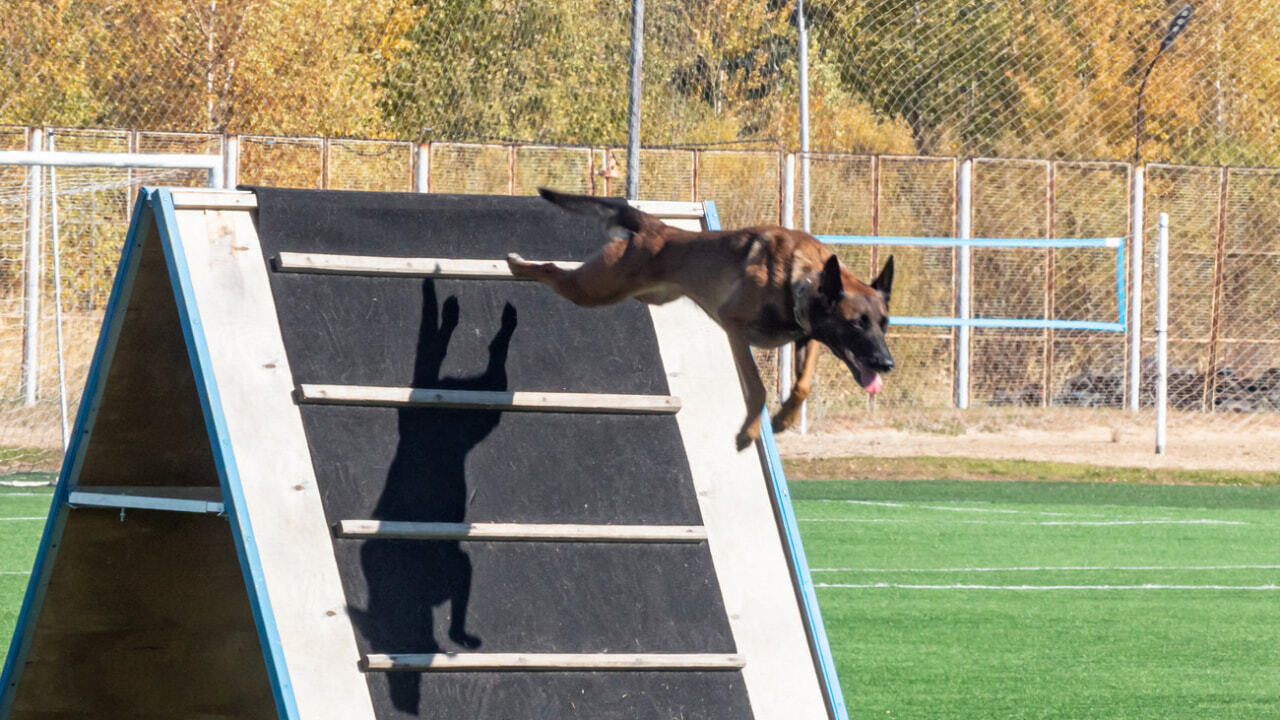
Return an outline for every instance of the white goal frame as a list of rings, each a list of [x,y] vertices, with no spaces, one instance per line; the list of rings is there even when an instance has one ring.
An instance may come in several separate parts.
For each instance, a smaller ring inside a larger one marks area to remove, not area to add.
[[[44,168],[51,168],[48,185],[51,208],[51,234],[55,297],[55,321],[63,442],[63,448],[67,445],[68,428],[60,298],[61,290],[57,204],[56,167],[185,170],[205,171],[209,188],[223,188],[226,184],[225,161],[222,155],[72,152],[60,152],[51,150],[0,151],[0,167],[11,166],[26,167],[28,171],[27,194],[27,218],[24,270],[24,342],[22,380],[24,403],[33,407],[38,399],[40,289],[43,278],[42,260]],[[29,142],[31,147],[40,147],[45,139],[43,130],[33,128]],[[48,145],[52,148],[54,138],[48,137]]]

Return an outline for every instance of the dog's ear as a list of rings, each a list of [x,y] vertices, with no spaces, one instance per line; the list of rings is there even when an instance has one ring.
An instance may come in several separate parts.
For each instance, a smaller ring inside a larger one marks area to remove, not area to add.
[[[538,192],[545,199],[573,213],[597,217],[604,222],[607,236],[620,236],[619,228],[633,233],[640,231],[645,216],[643,212],[633,207],[624,198],[590,196],[561,193],[545,188],[539,188]]]
[[[832,254],[825,263],[820,275],[819,289],[822,295],[834,302],[840,299],[844,291],[839,260],[836,255]]]
[[[878,291],[881,295],[886,305],[889,304],[894,271],[893,256],[891,255],[876,278],[871,282],[870,287]]]

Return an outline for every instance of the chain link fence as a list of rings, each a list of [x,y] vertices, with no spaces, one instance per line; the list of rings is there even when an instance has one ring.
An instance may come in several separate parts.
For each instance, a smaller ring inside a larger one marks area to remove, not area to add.
[[[1152,165],[1146,168],[1147,237],[1155,238],[1154,213],[1169,212],[1173,227],[1171,301],[1171,401],[1175,432],[1203,428],[1274,432],[1280,427],[1280,305],[1275,288],[1280,253],[1280,171]],[[1096,418],[1129,412],[1128,334],[1091,330],[974,328],[970,342],[969,410],[957,411],[959,331],[948,327],[897,326],[889,341],[899,363],[880,398],[868,398],[836,359],[823,354],[809,424],[819,430],[867,424],[934,433],[1079,421],[1082,410]],[[52,276],[52,202],[43,203],[44,271],[40,333],[39,403],[33,407],[22,402],[28,171],[13,166],[0,168],[0,279],[5,290],[0,325],[1,378],[0,446],[10,448],[4,470],[33,470],[56,465],[59,437],[54,311],[62,312],[69,407],[76,406],[127,225],[132,198],[141,184],[200,185],[206,179],[197,171],[56,170],[62,286],[55,289]],[[541,184],[598,194],[619,194],[626,152],[618,148],[378,141],[252,136],[238,138],[240,181],[299,187],[412,191],[423,161],[430,191],[531,194]],[[1125,235],[1131,220],[1132,166],[1126,163],[977,159],[971,164],[974,237],[1112,237]],[[958,160],[952,158],[824,154],[812,158],[814,233],[884,236],[953,237],[958,232]],[[973,248],[971,257],[973,317],[1116,321],[1119,303],[1115,249]],[[778,151],[643,150],[642,165],[657,198],[675,200],[715,200],[725,227],[781,221],[788,188],[783,184],[786,155]],[[953,317],[960,302],[956,248],[885,245],[838,246],[843,261],[865,279],[873,276],[891,253],[897,266],[893,313],[902,316]],[[214,135],[54,129],[47,136],[57,149],[110,150],[176,148],[216,152],[228,139]],[[1146,244],[1143,362],[1147,371],[1139,405],[1150,408],[1155,395],[1150,381],[1154,352],[1155,247]],[[10,148],[20,147],[26,136],[18,129],[0,133]],[[760,352],[759,361],[770,376],[778,366],[774,352]]]
[[[973,158],[973,236],[1028,238],[1130,235],[1134,167],[1145,167],[1145,234],[1154,239],[1156,213],[1169,212],[1173,229],[1170,352],[1174,436],[1205,427],[1280,432],[1279,232],[1280,166],[1280,1],[1196,0],[1187,29],[1159,53],[1172,19],[1184,3],[1082,1],[979,4],[968,0],[813,0],[809,2],[810,228],[820,234],[955,236],[959,158]],[[234,155],[240,183],[335,189],[530,194],[539,186],[617,197],[624,192],[629,1],[294,0],[132,5],[104,0],[12,0],[0,6],[0,149],[29,149],[30,128],[47,128],[44,149]],[[799,146],[799,55],[794,4],[753,0],[647,0],[640,194],[655,200],[715,200],[725,227],[785,221],[783,208],[800,186],[786,187],[786,156]],[[976,328],[971,333],[970,410],[957,411],[959,333],[953,328],[898,326],[890,339],[899,363],[883,396],[871,401],[833,359],[824,355],[810,409],[811,428],[869,424],[946,433],[1019,422],[1043,426],[1128,412],[1130,336],[1096,331]],[[202,184],[198,173],[59,169],[61,305],[51,283],[51,202],[44,205],[40,362],[50,362],[54,308],[62,310],[73,409],[138,184]],[[1,471],[55,466],[59,435],[52,395],[57,369],[41,364],[39,406],[21,404],[29,175],[23,168],[0,166],[0,448]],[[973,316],[1100,320],[1115,315],[1114,257],[1093,250],[976,248],[972,254]],[[838,252],[863,278],[873,276],[891,252],[896,257],[895,315],[951,316],[958,307],[958,254],[953,248],[848,246]],[[1137,259],[1145,271],[1140,365],[1154,354],[1154,242]],[[1145,408],[1155,395],[1149,382],[1138,390]]]
[[[129,128],[164,131],[565,145],[621,146],[625,143],[630,5],[626,0],[526,0],[522,2],[431,0],[221,0],[217,2],[129,4],[108,0],[9,0],[0,9],[0,124]],[[1182,2],[903,0],[810,0],[807,6],[811,149],[822,152],[1133,161],[1166,163],[1249,166],[1280,165],[1276,112],[1280,102],[1280,1],[1194,0],[1190,21],[1176,40],[1161,43]],[[738,144],[798,148],[799,56],[795,3],[757,0],[647,0],[642,133],[649,146]]]

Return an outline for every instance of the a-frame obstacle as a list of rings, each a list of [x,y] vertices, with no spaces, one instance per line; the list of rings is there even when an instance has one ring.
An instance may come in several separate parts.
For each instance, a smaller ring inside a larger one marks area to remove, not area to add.
[[[513,250],[534,259],[583,259],[601,244],[597,228],[538,199],[270,190],[227,191],[146,190],[139,199],[69,451],[4,671],[0,715],[16,718],[549,718],[840,720],[845,714],[771,436],[754,451],[734,452],[734,433],[746,409],[725,337],[691,302],[579,309],[540,285],[511,281],[499,259]],[[686,226],[716,227],[713,205],[659,202],[645,208]]]

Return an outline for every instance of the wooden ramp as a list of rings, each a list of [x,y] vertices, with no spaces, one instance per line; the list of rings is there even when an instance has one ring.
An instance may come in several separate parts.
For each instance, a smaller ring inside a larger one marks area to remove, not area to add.
[[[501,259],[508,253],[571,264],[588,256],[603,242],[596,227],[537,198],[262,190],[247,191],[146,190],[140,196],[72,440],[4,671],[0,717],[243,718],[562,718],[843,720],[845,715],[771,435],[747,452],[735,452],[733,435],[746,409],[724,334],[690,302],[579,309],[542,286],[513,279]],[[641,206],[689,228],[718,226],[710,203],[655,203]]]

